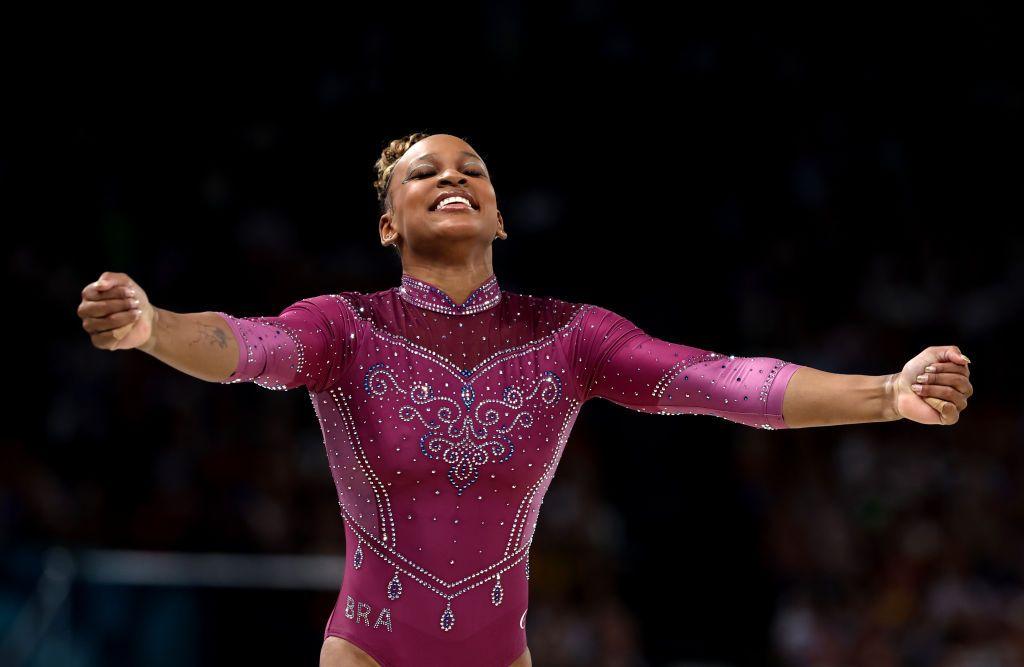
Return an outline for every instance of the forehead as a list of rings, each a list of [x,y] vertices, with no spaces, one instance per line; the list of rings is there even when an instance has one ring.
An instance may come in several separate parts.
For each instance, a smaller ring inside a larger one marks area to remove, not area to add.
[[[411,163],[430,154],[437,158],[443,158],[449,155],[458,158],[469,156],[480,159],[471,146],[460,138],[449,135],[433,135],[416,143],[400,158],[399,163]]]

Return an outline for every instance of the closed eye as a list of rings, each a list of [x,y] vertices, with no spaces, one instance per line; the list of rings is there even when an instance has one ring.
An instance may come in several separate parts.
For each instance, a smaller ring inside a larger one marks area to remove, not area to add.
[[[415,175],[411,177],[417,179],[433,175],[434,172],[427,171],[429,172],[419,172]],[[465,171],[468,175],[477,176],[484,176],[483,172],[475,170]]]

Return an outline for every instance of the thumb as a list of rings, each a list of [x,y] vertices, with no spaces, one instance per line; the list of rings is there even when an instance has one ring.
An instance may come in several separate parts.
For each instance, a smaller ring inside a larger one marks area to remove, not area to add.
[[[114,339],[119,341],[129,334],[133,328],[136,321],[113,330],[112,329],[110,333],[113,335]]]
[[[924,400],[934,409],[939,413],[942,425],[949,424],[956,421],[956,406],[952,403],[933,397],[926,397]]]
[[[954,346],[950,346],[942,350],[939,354],[937,360],[942,361],[951,361],[963,364],[969,364],[971,360],[961,353],[958,347]]]

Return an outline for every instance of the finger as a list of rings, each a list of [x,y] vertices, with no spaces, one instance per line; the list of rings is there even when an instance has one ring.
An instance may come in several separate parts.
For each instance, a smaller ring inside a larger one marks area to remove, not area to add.
[[[957,346],[946,346],[939,351],[939,360],[953,362],[965,366],[969,363],[969,359],[963,355]]]
[[[935,361],[924,368],[923,372],[928,373],[953,373],[962,375],[966,377],[970,377],[970,370],[969,366],[950,362],[941,362]]]
[[[126,325],[132,325],[141,316],[141,312],[138,308],[128,311],[123,311],[101,318],[87,318],[83,319],[83,328],[91,334],[95,334],[107,332]]]
[[[93,300],[83,301],[78,308],[78,315],[82,317],[101,318],[120,311],[129,310],[139,306],[140,302],[137,298],[113,298],[104,300]]]
[[[115,343],[115,339],[111,333],[98,333],[90,336],[93,346],[100,349],[111,349]]]
[[[133,283],[129,283],[109,284],[101,281],[97,281],[86,286],[82,292],[83,300],[103,300],[113,298],[120,298],[133,297],[137,296],[137,291]]]
[[[955,424],[959,418],[959,412],[953,404],[936,398],[926,398],[925,401],[939,413],[942,425],[948,425]]]
[[[103,333],[127,325],[133,324],[141,314],[141,309],[130,309],[132,310],[122,311],[104,317],[94,318],[88,317],[83,319],[83,328],[91,334]]]
[[[967,377],[961,374],[953,373],[924,373],[916,377],[917,383],[924,384],[941,385],[950,386],[969,397],[972,392],[972,387]]]
[[[936,398],[953,403],[958,410],[966,407],[966,397],[959,391],[951,387],[940,385],[928,385],[914,384],[911,389],[923,398],[927,397]]]
[[[97,280],[86,286],[86,289],[92,288],[98,292],[102,292],[121,285],[134,286],[133,282],[127,274],[119,272],[103,272]]]
[[[119,278],[110,272],[105,272],[91,285],[100,291],[103,291],[111,288],[120,284]]]

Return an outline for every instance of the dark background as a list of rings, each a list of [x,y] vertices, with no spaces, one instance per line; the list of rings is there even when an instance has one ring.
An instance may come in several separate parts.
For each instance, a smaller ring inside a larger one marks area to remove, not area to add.
[[[582,1],[574,3],[524,3],[351,10],[346,18],[214,27],[197,17],[115,28],[112,21],[9,24],[4,49],[0,187],[8,293],[6,427],[0,431],[0,642],[37,589],[49,547],[275,554],[344,554],[343,534],[317,422],[305,392],[204,384],[136,351],[110,353],[93,348],[76,314],[82,288],[105,271],[128,272],[158,307],[180,312],[222,310],[240,315],[274,314],[301,297],[345,290],[376,291],[399,284],[400,260],[379,242],[373,165],[387,141],[418,130],[463,135],[487,161],[509,237],[494,244],[494,268],[503,289],[600,304],[628,317],[653,335],[732,355],[774,356],[834,373],[891,374],[927,346],[956,345],[971,357],[975,396],[955,427],[931,427],[905,422],[766,432],[711,418],[644,415],[598,400],[582,412],[546,501],[533,553],[529,641],[535,665],[1024,665],[1024,429],[1013,349],[1019,348],[1024,290],[1021,39],[1011,17],[974,3],[940,11],[857,9],[709,17]],[[61,615],[35,642],[29,664],[168,664],[314,663],[336,592],[75,584]]]

